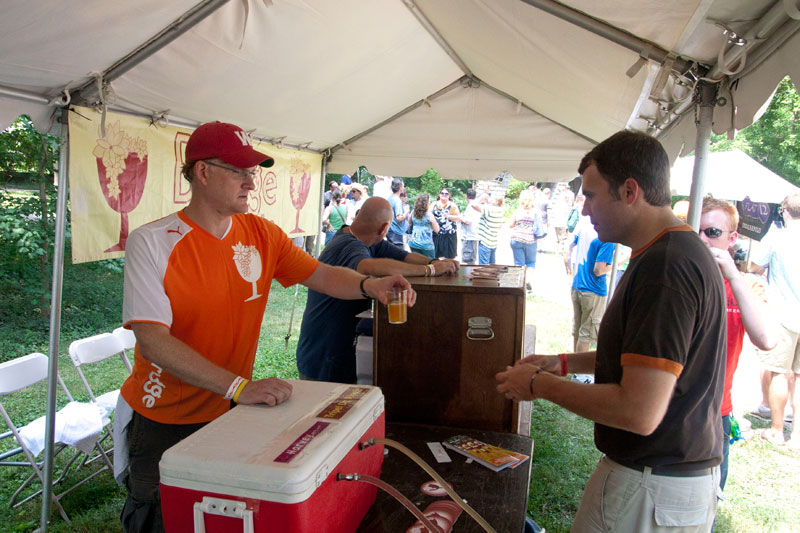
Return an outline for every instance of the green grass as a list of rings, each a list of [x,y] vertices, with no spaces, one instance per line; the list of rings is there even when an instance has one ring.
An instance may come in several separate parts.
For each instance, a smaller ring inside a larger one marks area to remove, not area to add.
[[[550,532],[568,531],[581,498],[584,486],[600,455],[594,446],[591,423],[553,404],[537,400],[532,414],[532,435],[535,440],[528,514]],[[800,492],[800,453],[773,447],[757,439],[736,442],[731,451],[731,464],[725,501],[718,510],[716,532],[772,532],[797,531],[800,518],[797,496]],[[70,294],[70,305],[65,309],[59,361],[61,372],[70,390],[76,393],[83,388],[66,353],[69,342],[83,336],[111,330],[119,324],[121,312],[121,276],[104,268],[68,267],[65,277],[65,295]],[[254,373],[256,377],[296,378],[295,351],[307,290],[300,287],[288,349],[284,344],[295,290],[274,283],[270,292]],[[74,522],[66,524],[57,513],[53,514],[50,530],[56,532],[120,532],[119,515],[125,495],[107,472],[61,501]],[[527,301],[526,322],[537,325],[537,353],[556,353],[570,349],[572,312],[568,300],[556,302],[530,296]],[[4,297],[0,302],[0,315],[15,320],[0,327],[0,344],[5,358],[17,357],[34,350],[47,352],[47,332],[17,301],[4,298],[14,284],[3,286]],[[7,504],[13,482],[20,473],[4,467],[0,472],[0,531],[33,531],[39,524],[40,503],[38,499],[11,511]],[[14,417],[29,418],[44,412],[45,391],[41,385],[8,406]],[[110,388],[123,382],[125,371],[115,360],[113,364],[91,367],[90,382],[103,382]],[[766,427],[766,422],[753,418],[754,427]],[[6,430],[0,422],[0,432]]]

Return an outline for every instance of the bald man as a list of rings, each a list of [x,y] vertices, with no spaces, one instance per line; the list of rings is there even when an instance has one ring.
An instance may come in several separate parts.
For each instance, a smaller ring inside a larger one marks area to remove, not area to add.
[[[372,197],[365,202],[351,225],[342,227],[327,245],[319,258],[320,263],[348,267],[364,275],[379,276],[390,274],[401,274],[405,276],[438,276],[456,273],[460,264],[454,260],[432,260],[421,254],[407,252],[384,239],[391,225],[393,212],[388,200],[378,197]],[[356,326],[359,319],[355,316],[370,307],[370,301],[351,301],[334,298],[313,290],[309,290],[297,350],[297,365],[302,379],[348,383],[356,382],[356,364],[354,342]]]

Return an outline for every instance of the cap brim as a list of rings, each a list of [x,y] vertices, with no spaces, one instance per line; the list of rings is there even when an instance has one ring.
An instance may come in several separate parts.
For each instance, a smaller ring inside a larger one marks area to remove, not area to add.
[[[254,166],[260,166],[264,168],[268,168],[274,166],[274,159],[266,154],[251,148],[248,150],[239,150],[234,154],[221,154],[216,157],[238,168],[250,168]]]

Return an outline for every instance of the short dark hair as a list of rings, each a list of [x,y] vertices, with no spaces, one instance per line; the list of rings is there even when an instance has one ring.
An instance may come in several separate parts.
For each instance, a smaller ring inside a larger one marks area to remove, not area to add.
[[[476,197],[476,192],[474,189],[470,188],[468,188],[466,192],[466,198],[469,199],[475,199]]]
[[[633,178],[642,190],[646,201],[651,205],[656,206],[670,205],[669,171],[670,163],[665,150],[658,140],[644,133],[623,130],[604,140],[584,156],[577,171],[581,174],[590,166],[594,164],[602,177],[608,182],[610,193],[619,199],[618,188],[629,178]]]
[[[195,161],[186,161],[183,165],[181,169],[181,173],[186,180],[190,183],[192,183],[194,176],[194,167]]]
[[[402,188],[403,184],[403,180],[400,178],[393,178],[391,185],[391,189],[393,193],[397,192]]]

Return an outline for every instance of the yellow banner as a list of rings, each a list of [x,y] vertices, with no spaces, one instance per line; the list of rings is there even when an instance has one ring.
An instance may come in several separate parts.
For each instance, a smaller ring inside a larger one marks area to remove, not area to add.
[[[125,242],[131,230],[181,209],[189,202],[191,191],[189,184],[181,175],[185,146],[192,131],[183,128],[155,126],[148,120],[111,113],[106,114],[105,135],[101,134],[101,114],[92,109],[75,107],[69,122],[69,174],[73,263],[78,263],[124,256]],[[253,142],[253,147],[275,158],[275,164],[270,169],[258,168],[259,175],[249,198],[249,211],[273,221],[291,237],[319,234],[319,211],[322,155]]]

